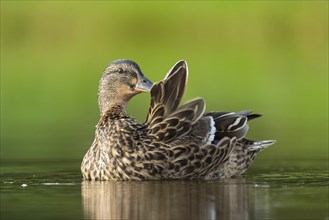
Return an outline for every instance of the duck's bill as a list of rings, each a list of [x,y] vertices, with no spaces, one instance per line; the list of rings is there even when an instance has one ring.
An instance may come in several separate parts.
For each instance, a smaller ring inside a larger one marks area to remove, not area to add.
[[[136,92],[150,92],[153,85],[153,83],[144,76],[138,81],[138,82],[134,90]]]

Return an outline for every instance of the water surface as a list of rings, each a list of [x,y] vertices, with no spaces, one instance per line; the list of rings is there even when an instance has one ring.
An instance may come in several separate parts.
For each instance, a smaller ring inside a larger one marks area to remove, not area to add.
[[[328,186],[329,182],[328,167],[328,161],[318,160],[294,161],[258,161],[243,178],[218,181],[156,181],[134,182],[96,182],[82,181],[79,169],[79,162],[61,162],[57,161],[49,162],[2,162],[1,167],[1,219],[235,219],[329,219],[328,208]]]

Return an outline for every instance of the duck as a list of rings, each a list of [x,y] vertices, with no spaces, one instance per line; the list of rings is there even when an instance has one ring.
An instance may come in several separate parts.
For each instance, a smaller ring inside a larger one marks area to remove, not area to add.
[[[275,140],[255,141],[247,139],[246,135],[249,128],[248,122],[261,116],[248,110],[237,112],[205,112],[205,102],[203,98],[196,98],[181,105],[187,83],[188,75],[188,69],[187,62],[183,60],[177,62],[169,71],[161,81],[153,83],[145,76],[136,62],[128,59],[119,59],[108,64],[103,72],[99,83],[98,96],[98,102],[100,118],[96,126],[95,137],[93,143],[86,153],[81,164],[81,171],[84,180],[97,181],[130,181],[187,179],[216,180],[238,177],[245,173],[257,154],[264,149],[275,143]],[[150,93],[150,105],[145,121],[141,122],[127,114],[127,104],[134,96],[143,92]]]

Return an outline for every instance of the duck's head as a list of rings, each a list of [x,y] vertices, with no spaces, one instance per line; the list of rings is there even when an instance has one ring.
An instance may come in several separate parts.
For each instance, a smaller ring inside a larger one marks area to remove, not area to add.
[[[130,60],[125,59],[121,59],[112,62],[106,67],[99,82],[98,102],[101,116],[112,106],[117,105],[121,106],[125,109],[128,102],[133,96],[139,93],[144,92],[150,92],[153,83],[144,76],[138,64]]]

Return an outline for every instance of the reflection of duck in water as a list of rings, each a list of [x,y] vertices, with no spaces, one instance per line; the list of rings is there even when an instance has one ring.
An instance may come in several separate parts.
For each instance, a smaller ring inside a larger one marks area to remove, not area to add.
[[[242,178],[225,180],[225,182],[211,181],[164,181],[122,182],[111,182],[107,181],[103,182],[87,181],[82,181],[82,197],[83,207],[86,219],[228,219],[255,219],[255,202],[252,193],[253,188],[245,183]]]
[[[248,128],[247,121],[260,116],[249,111],[235,112],[216,112],[204,113],[205,103],[203,99],[199,98],[180,106],[179,105],[184,92],[187,79],[187,65],[185,61],[180,61],[173,67],[162,81],[153,85],[143,74],[137,64],[129,60],[117,60],[108,65],[104,71],[100,81],[98,100],[101,117],[97,125],[95,139],[92,145],[84,157],[81,168],[84,179],[91,180],[145,180],[168,179],[190,179],[194,178],[207,179],[229,178],[244,173],[254,158],[256,153],[274,143],[274,141],[253,142],[245,138]],[[145,123],[140,123],[126,114],[126,107],[129,100],[135,95],[143,91],[151,91],[151,104]]]

